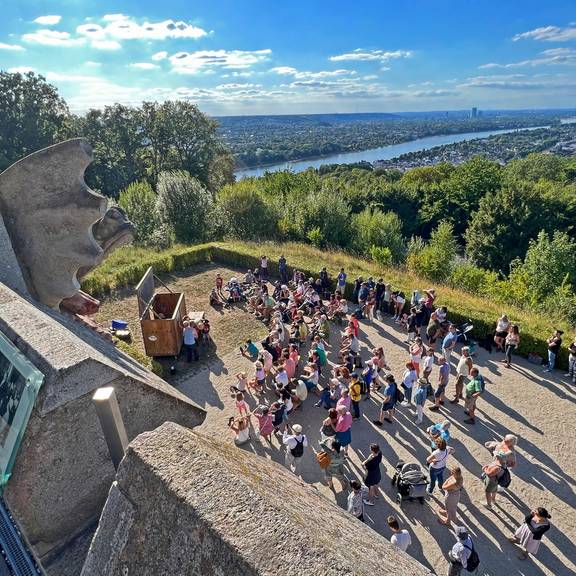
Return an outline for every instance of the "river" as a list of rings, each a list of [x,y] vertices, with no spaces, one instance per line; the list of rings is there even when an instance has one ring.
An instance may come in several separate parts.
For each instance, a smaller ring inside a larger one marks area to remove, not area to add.
[[[532,130],[549,127],[548,125],[528,128],[496,130],[445,135],[431,136],[402,143],[375,148],[362,151],[336,154],[320,158],[273,164],[268,166],[236,170],[235,175],[237,179],[245,177],[262,176],[266,171],[271,172],[289,169],[294,172],[300,172],[310,168],[317,168],[326,164],[347,164],[365,161],[369,162],[392,159],[406,153],[422,151],[439,146],[470,140],[484,139],[494,135],[514,132],[522,130]]]

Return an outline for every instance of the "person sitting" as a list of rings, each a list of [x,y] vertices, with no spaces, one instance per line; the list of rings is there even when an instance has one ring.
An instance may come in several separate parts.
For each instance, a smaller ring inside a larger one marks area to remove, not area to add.
[[[218,307],[227,307],[228,303],[222,298],[221,297],[216,288],[212,288],[210,292],[209,299],[209,303],[211,306]]]
[[[259,354],[258,348],[250,339],[246,339],[244,346],[240,346],[240,352],[243,356],[247,356],[251,358],[257,358]]]
[[[234,444],[239,445],[246,443],[251,439],[249,432],[250,420],[249,416],[240,416],[238,417],[230,417],[228,424],[229,429],[234,433]]]
[[[255,281],[255,277],[251,269],[248,269],[248,270],[244,277],[244,283],[248,285],[250,285],[254,283]]]

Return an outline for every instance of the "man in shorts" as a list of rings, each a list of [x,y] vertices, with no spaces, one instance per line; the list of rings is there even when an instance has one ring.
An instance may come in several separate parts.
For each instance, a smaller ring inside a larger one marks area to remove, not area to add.
[[[445,357],[441,355],[438,360],[439,370],[438,382],[437,387],[434,393],[434,406],[430,407],[430,411],[439,411],[440,405],[444,403],[444,399],[446,387],[447,386],[450,372],[450,366]]]
[[[465,409],[469,417],[470,418],[464,420],[465,423],[470,424],[475,424],[475,414],[476,402],[482,391],[482,384],[479,375],[479,370],[473,367],[470,373],[471,378],[465,386]]]
[[[385,377],[386,386],[384,392],[384,400],[383,400],[378,421],[374,419],[373,423],[378,426],[382,426],[384,420],[390,423],[393,423],[396,401],[397,385],[392,374],[390,374]]]

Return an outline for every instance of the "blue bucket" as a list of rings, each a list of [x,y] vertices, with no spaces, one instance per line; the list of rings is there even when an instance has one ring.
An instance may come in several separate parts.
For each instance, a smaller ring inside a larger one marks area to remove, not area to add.
[[[113,330],[126,330],[128,325],[128,321],[118,320],[112,320],[111,325]]]

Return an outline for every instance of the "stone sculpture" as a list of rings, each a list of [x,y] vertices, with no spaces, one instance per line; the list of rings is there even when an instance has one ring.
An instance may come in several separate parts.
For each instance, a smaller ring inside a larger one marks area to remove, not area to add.
[[[0,269],[13,255],[18,264],[27,289],[31,296],[53,308],[58,308],[63,300],[81,296],[79,279],[100,263],[109,252],[133,239],[133,226],[118,207],[107,209],[107,198],[90,190],[84,181],[84,172],[92,160],[92,148],[85,139],[73,139],[38,151],[17,162],[0,174],[0,220],[11,244],[11,254],[3,247]]]

